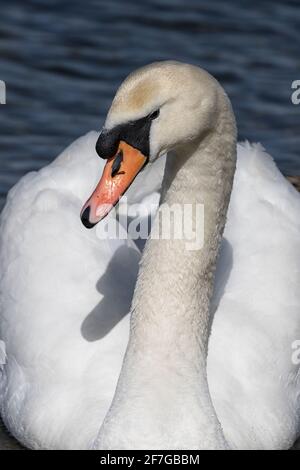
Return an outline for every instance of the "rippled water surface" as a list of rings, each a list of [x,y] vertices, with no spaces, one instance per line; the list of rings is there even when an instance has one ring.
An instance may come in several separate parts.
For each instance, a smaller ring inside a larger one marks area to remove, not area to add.
[[[300,78],[300,1],[198,0],[107,0],[67,1],[59,0],[20,1],[12,0],[1,4],[0,33],[0,78],[7,83],[7,106],[0,106],[0,207],[8,189],[27,171],[39,168],[49,162],[70,142],[90,129],[99,129],[117,86],[130,71],[151,61],[171,58],[197,64],[206,68],[220,80],[231,97],[238,120],[240,138],[261,142],[276,159],[281,169],[287,173],[300,174],[300,106],[291,105],[291,82]]]

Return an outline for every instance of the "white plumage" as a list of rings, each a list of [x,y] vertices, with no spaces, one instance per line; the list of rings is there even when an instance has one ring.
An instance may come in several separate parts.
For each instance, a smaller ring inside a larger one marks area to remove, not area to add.
[[[101,162],[94,149],[98,133],[91,132],[71,145],[54,162],[38,172],[29,173],[11,190],[1,218],[0,249],[0,338],[6,345],[6,364],[0,367],[0,409],[3,420],[15,437],[28,447],[57,449],[87,448],[92,445],[112,400],[128,340],[130,304],[137,275],[140,252],[133,240],[98,240],[95,229],[88,232],[81,224],[79,214],[83,203],[95,185],[102,171]],[[234,448],[289,448],[300,433],[300,382],[299,365],[292,363],[293,342],[300,339],[300,196],[280,173],[272,160],[259,145],[238,144],[238,164],[218,267],[212,308],[214,312],[208,358],[208,379],[213,403],[228,443]],[[131,202],[150,200],[156,201],[162,178],[164,163],[160,160],[145,168],[126,195]]]
[[[7,362],[0,372],[1,414],[6,425],[16,437],[28,447],[39,448],[86,448],[97,431],[112,398],[127,342],[128,330],[128,313],[136,279],[140,254],[134,243],[129,240],[98,240],[95,231],[88,231],[82,226],[79,215],[82,204],[101,173],[103,162],[96,154],[95,145],[98,133],[92,132],[73,143],[51,164],[40,171],[28,174],[11,190],[1,220],[1,319],[0,323],[1,337],[6,346]],[[121,270],[124,266],[127,275],[122,277]]]
[[[277,169],[274,162],[259,145],[252,146],[248,144],[238,145],[237,168],[217,274],[215,299],[219,303],[214,317],[208,357],[208,376],[213,402],[227,439],[236,448],[289,448],[300,433],[300,382],[299,365],[292,363],[293,343],[300,335],[300,217],[300,198],[297,192]]]

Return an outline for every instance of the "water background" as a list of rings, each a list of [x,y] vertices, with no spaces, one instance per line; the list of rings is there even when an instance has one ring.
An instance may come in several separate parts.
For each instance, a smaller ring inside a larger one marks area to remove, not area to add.
[[[117,87],[126,75],[135,68],[156,60],[175,59],[200,65],[208,70],[220,80],[232,100],[239,127],[239,138],[260,141],[274,157],[282,171],[288,174],[300,174],[300,107],[291,103],[291,82],[300,78],[300,1],[251,0],[75,0],[71,1],[55,0],[13,0],[1,2],[0,33],[0,79],[7,83],[7,105],[0,106],[0,209],[8,189],[25,173],[43,166],[52,159],[73,140],[91,129],[100,129],[109,105]]]

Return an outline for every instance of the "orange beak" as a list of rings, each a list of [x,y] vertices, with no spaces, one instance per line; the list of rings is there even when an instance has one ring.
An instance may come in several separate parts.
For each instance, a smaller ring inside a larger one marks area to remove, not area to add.
[[[81,213],[81,219],[86,228],[91,228],[105,217],[118,202],[121,197],[125,192],[148,160],[141,152],[128,144],[124,141],[120,141],[117,153],[114,157],[108,159],[103,171],[101,178],[95,190],[83,207]]]

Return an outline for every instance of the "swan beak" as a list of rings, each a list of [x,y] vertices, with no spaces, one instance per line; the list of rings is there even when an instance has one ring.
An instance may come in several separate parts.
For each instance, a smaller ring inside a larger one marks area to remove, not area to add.
[[[114,157],[108,159],[103,171],[101,178],[95,190],[83,207],[81,213],[81,218],[82,222],[86,228],[91,228],[104,218],[117,203],[146,163],[148,159],[140,151],[123,141],[120,141],[117,153]]]

